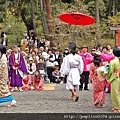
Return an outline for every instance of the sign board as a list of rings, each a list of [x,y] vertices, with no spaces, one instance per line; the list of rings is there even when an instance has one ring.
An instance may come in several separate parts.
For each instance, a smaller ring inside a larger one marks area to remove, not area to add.
[[[110,30],[114,31],[118,31],[119,27],[110,27]]]

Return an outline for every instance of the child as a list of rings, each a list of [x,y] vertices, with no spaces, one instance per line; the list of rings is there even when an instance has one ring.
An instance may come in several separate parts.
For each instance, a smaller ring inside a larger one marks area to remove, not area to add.
[[[37,71],[35,73],[33,85],[34,86],[34,90],[43,90],[43,80],[41,76],[40,77],[40,73],[41,72]]]
[[[33,58],[31,56],[29,59],[29,62],[27,66],[28,72],[29,73],[28,76],[29,82],[28,80],[29,85],[33,86],[31,85],[33,85],[34,75],[34,74],[36,70],[36,66],[34,62],[33,63]]]
[[[61,82],[60,75],[59,67],[57,66],[55,66],[54,69],[53,73],[52,71],[53,82],[58,83],[60,83]]]

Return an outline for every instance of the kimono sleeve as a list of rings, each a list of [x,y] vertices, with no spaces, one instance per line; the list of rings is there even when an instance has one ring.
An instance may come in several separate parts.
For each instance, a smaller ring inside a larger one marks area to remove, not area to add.
[[[108,74],[106,76],[106,80],[109,82],[113,82],[111,81],[115,80],[116,77],[114,73],[115,63],[114,62],[110,62]]]
[[[101,59],[105,60],[109,62],[113,59],[114,59],[114,56],[112,55],[108,55],[103,53],[100,55]]]
[[[13,66],[12,55],[12,53],[9,58],[9,65],[11,69]]]
[[[27,74],[27,69],[22,55],[20,53],[20,63],[18,67],[18,69],[22,71],[22,72]]]
[[[92,79],[94,72],[94,66],[92,62],[90,65],[90,79]]]
[[[8,81],[8,70],[7,63],[3,62],[0,62],[0,80],[4,81]]]
[[[87,54],[88,60],[86,60],[86,64],[90,64],[93,60],[93,56],[89,53]]]
[[[68,58],[68,56],[66,56],[63,60],[63,62],[61,66],[60,73],[63,75],[68,75],[70,70],[70,64]]]
[[[84,65],[83,60],[81,56],[79,56],[80,63],[78,67],[80,74],[84,73],[83,72]]]

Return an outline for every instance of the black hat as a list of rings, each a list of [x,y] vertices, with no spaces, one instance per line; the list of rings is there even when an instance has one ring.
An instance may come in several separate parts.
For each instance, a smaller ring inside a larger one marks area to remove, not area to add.
[[[113,54],[117,57],[120,57],[120,48],[119,47],[115,47],[113,50]]]
[[[0,45],[0,51],[2,54],[6,54],[6,47],[2,45]]]
[[[76,48],[76,44],[73,42],[71,42],[69,46],[70,49],[75,50]]]

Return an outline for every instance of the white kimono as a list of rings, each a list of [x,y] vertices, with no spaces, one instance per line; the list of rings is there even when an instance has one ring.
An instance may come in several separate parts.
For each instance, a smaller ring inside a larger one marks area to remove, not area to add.
[[[68,90],[73,89],[77,90],[79,89],[80,81],[80,74],[82,74],[83,70],[83,62],[82,57],[77,54],[73,55],[74,54],[70,54],[68,55],[63,59],[63,63],[62,63],[60,71],[62,75],[67,75],[67,79],[66,88]]]

